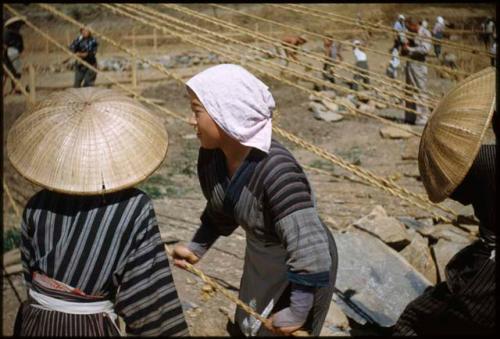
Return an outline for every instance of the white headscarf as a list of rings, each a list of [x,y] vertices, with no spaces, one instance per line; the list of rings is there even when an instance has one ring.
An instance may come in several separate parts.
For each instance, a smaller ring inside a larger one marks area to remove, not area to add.
[[[272,129],[272,112],[275,107],[275,101],[267,86],[244,68],[238,65],[230,64],[221,64],[207,69],[188,80],[186,84],[196,95],[212,119],[230,136],[244,145],[256,148],[268,154],[271,143]]]
[[[444,25],[444,18],[440,16],[437,17],[437,22],[443,25]]]

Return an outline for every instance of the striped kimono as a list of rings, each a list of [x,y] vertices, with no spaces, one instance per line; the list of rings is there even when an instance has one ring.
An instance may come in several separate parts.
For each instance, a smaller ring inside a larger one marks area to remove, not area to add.
[[[43,190],[30,199],[23,213],[21,251],[26,289],[66,301],[87,302],[95,300],[110,300],[116,313],[125,320],[127,334],[151,336],[177,336],[189,334],[159,231],[152,203],[147,195],[136,189],[128,189],[114,193],[98,196],[74,196]],[[116,325],[105,313],[91,314],[74,314],[42,309],[33,298],[29,297],[21,306],[16,321],[15,334],[23,336],[85,335],[90,336],[119,335]],[[32,279],[33,271],[81,291],[83,296],[47,289]]]
[[[253,148],[230,180],[228,175],[223,152],[218,149],[214,150],[200,149],[198,164],[198,174],[202,190],[207,200],[207,205],[201,217],[202,224],[195,234],[190,245],[208,249],[220,235],[229,236],[240,224],[246,232],[246,252],[239,297],[266,318],[283,308],[288,307],[291,283],[314,287],[314,303],[304,327],[314,335],[318,336],[330,305],[337,271],[337,252],[332,234],[323,224],[319,218],[314,203],[313,193],[303,170],[287,149],[273,139],[268,154]],[[238,308],[235,318],[241,332],[246,335],[272,335],[258,320]]]

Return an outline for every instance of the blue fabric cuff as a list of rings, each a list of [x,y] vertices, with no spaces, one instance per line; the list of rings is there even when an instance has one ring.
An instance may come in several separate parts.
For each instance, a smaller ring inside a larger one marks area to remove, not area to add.
[[[329,285],[329,280],[330,272],[326,271],[317,273],[299,274],[288,271],[287,273],[287,277],[290,282],[302,285],[314,287],[324,287]]]

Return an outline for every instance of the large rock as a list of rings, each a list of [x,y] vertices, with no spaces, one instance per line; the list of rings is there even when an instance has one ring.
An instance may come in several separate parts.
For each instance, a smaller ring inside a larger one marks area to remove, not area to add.
[[[404,160],[418,160],[420,138],[410,138],[405,144],[401,157]]]
[[[418,219],[418,220],[412,217],[406,216],[399,216],[401,217],[397,217],[397,219],[410,229],[412,229],[425,236],[428,236],[433,232],[434,228],[432,219],[428,218],[429,219]]]
[[[323,104],[313,101],[309,103],[309,108],[313,113],[314,118],[318,119],[319,120],[323,120],[328,122],[332,122],[339,121],[343,119],[342,115],[332,111],[328,110]]]
[[[456,243],[448,241],[444,239],[439,239],[437,243],[432,246],[432,251],[436,260],[436,264],[438,269],[438,273],[439,281],[443,281],[446,280],[445,273],[445,268],[448,263],[453,256],[462,249],[469,244],[463,243]]]
[[[400,253],[408,262],[428,279],[431,283],[435,284],[437,281],[437,269],[428,246],[428,241],[418,233],[416,231],[410,244],[403,249]]]
[[[437,240],[442,239],[457,243],[469,244],[476,239],[476,237],[464,231],[453,225],[449,224],[441,224],[434,226],[433,230],[430,235],[433,238]]]
[[[391,126],[387,126],[380,129],[380,133],[383,138],[396,139],[407,139],[411,137],[412,135],[411,133],[406,131],[411,131],[411,127],[404,125],[398,125],[401,127],[399,128]]]
[[[360,324],[373,323],[386,327],[394,325],[407,304],[423,293],[424,289],[431,285],[430,281],[409,264],[400,254],[387,246],[380,240],[354,228],[351,232],[342,233],[334,232],[334,236],[338,250],[339,256],[338,271],[336,285],[337,302],[347,316]]]
[[[396,249],[400,249],[409,244],[411,240],[403,224],[395,218],[387,216],[386,212],[383,207],[378,205],[367,215],[353,223],[353,225],[377,237],[390,246]]]

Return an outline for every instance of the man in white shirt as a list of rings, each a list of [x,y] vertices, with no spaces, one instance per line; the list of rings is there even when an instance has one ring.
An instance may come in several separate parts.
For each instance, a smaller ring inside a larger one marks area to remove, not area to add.
[[[353,40],[353,50],[355,61],[355,66],[359,69],[355,69],[357,73],[355,73],[353,79],[358,82],[362,81],[366,84],[370,84],[369,83],[368,73],[363,70],[368,70],[367,55],[361,49],[361,42],[358,40]],[[357,82],[352,84],[352,89],[357,91],[359,87]]]

